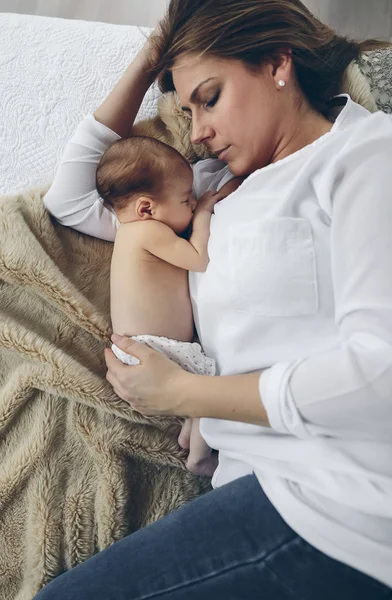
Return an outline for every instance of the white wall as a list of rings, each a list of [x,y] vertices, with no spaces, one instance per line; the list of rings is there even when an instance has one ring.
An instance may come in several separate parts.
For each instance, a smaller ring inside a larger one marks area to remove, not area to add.
[[[392,0],[303,0],[310,10],[323,21],[339,32],[345,35],[349,35],[359,40],[374,37],[387,40],[392,38]]]
[[[164,13],[168,0],[0,0],[0,12],[6,12],[78,19],[132,25],[148,26],[153,27]]]
[[[100,21],[123,24],[147,26],[154,26],[164,12],[169,0],[0,0],[0,12],[11,12]],[[305,4],[318,16],[324,21],[342,33],[351,35],[356,38],[377,37],[392,39],[392,0],[304,0]]]

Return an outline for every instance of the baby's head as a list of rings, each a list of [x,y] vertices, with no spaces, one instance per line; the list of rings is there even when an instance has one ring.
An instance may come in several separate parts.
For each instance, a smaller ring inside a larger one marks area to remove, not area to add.
[[[167,224],[177,233],[183,232],[190,224],[196,204],[192,191],[193,181],[193,172],[186,159],[173,148],[155,139],[146,137],[132,137],[117,141],[104,153],[98,167],[96,177],[96,187],[106,206],[114,210],[120,222],[124,223],[141,220],[155,219]]]

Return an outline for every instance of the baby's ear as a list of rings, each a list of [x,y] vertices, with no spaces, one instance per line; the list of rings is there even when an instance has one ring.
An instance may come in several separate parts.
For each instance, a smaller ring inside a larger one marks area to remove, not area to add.
[[[136,213],[140,220],[147,220],[153,218],[154,213],[156,206],[156,202],[149,197],[145,196],[140,196],[136,201]]]

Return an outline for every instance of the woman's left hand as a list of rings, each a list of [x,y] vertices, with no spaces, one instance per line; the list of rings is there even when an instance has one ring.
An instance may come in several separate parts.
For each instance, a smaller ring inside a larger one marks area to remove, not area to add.
[[[105,349],[105,359],[108,369],[106,378],[113,387],[115,393],[137,411],[146,416],[187,416],[183,404],[181,390],[185,390],[187,385],[187,378],[190,374],[163,354],[145,345],[123,336],[113,335],[111,339],[120,349],[140,360],[140,364],[135,366],[129,366],[122,363],[113,353],[110,349]]]

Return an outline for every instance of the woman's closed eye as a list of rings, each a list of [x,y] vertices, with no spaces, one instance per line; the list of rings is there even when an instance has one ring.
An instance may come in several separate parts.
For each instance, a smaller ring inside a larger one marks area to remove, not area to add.
[[[208,109],[214,107],[218,101],[220,96],[221,91],[218,91],[212,98],[212,99],[205,102],[200,102],[200,103],[204,108]],[[192,110],[189,108],[184,106],[180,108],[192,119]]]
[[[207,108],[212,108],[216,104],[219,99],[220,95],[220,91],[218,92],[217,92],[213,98],[207,102],[204,103],[204,107]]]

